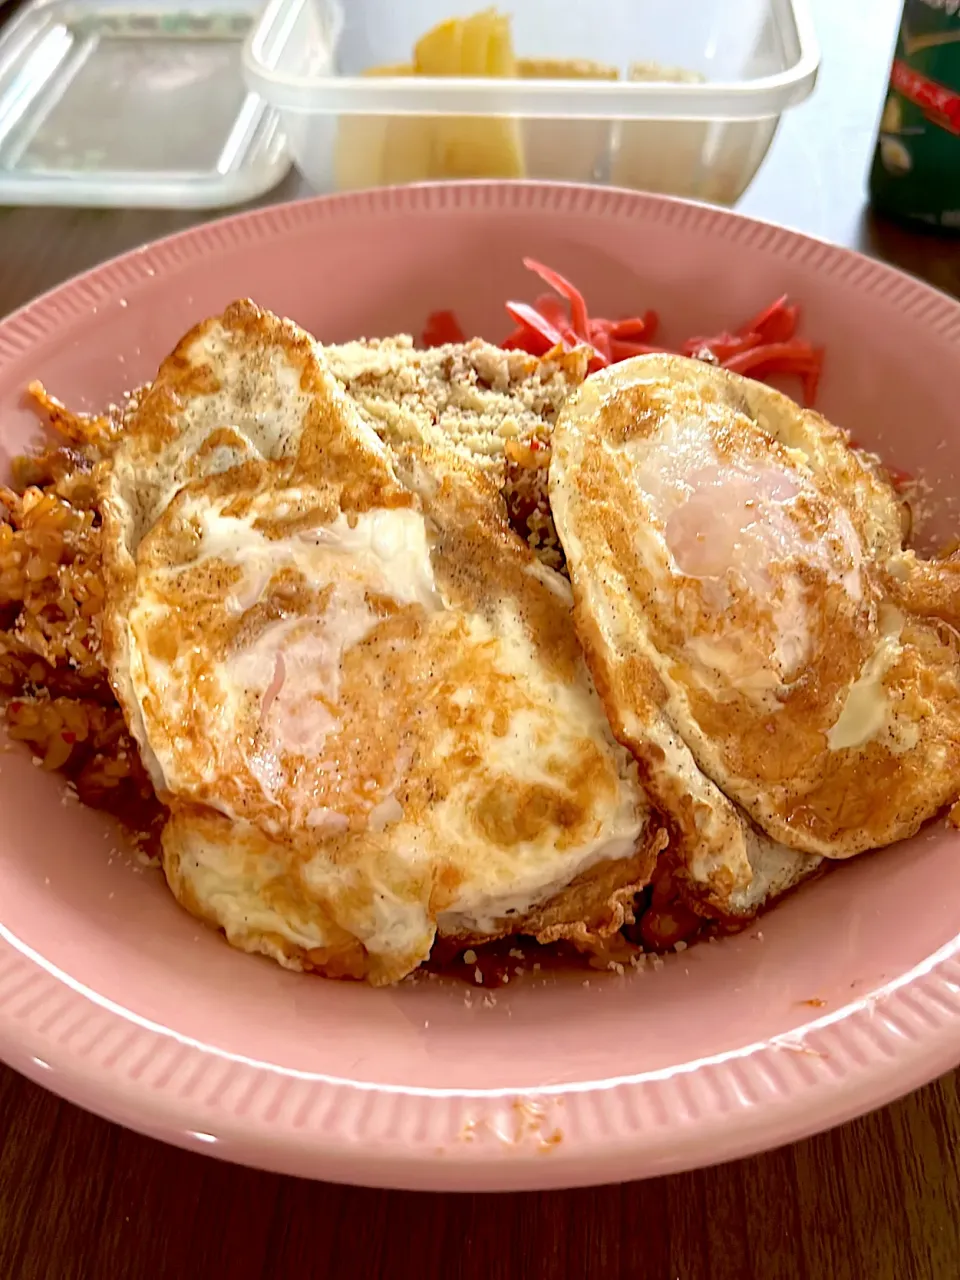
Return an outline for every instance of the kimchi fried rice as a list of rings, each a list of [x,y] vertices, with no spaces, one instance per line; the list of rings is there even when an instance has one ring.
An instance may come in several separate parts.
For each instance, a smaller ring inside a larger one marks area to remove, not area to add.
[[[100,520],[96,505],[96,474],[121,419],[119,411],[106,418],[73,416],[35,385],[30,390],[39,408],[65,440],[13,461],[11,485],[0,490],[5,515],[0,525],[0,605],[4,614],[0,634],[0,688],[6,698],[5,715],[8,738],[27,744],[39,766],[61,772],[82,802],[114,813],[145,839],[154,837],[163,813],[110,687],[100,653],[100,623],[104,591],[100,560]]]

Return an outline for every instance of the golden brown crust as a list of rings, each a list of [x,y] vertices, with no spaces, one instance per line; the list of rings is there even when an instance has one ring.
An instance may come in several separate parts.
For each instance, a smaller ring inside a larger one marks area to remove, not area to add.
[[[192,877],[184,873],[183,864],[199,837],[214,846],[224,844],[223,831],[228,820],[208,810],[175,803],[163,838],[163,865],[168,884],[177,901],[194,916],[224,933],[234,946],[269,956],[288,967],[332,978],[354,978],[382,986],[396,981],[414,966],[400,961],[389,966],[336,924],[336,905],[311,891],[304,881],[292,881],[285,875],[274,884],[264,883],[260,870],[264,859],[270,857],[272,843],[255,831],[246,831],[240,839],[244,849],[240,881],[250,885],[250,901],[255,899],[287,919],[295,918],[300,928],[315,928],[329,939],[324,947],[297,944],[285,933],[230,921],[211,907],[208,897],[197,895]],[[665,830],[651,825],[630,857],[597,863],[532,911],[501,920],[492,932],[440,931],[437,936],[452,954],[511,936],[531,936],[544,945],[565,941],[586,952],[603,954],[620,930],[634,921],[634,899],[648,883],[667,841]],[[247,905],[233,883],[231,891],[240,909]]]
[[[243,852],[239,881],[250,886],[250,899],[246,902],[232,882],[231,893],[241,910],[254,899],[303,928],[316,928],[328,937],[325,947],[296,944],[286,934],[229,920],[212,908],[207,897],[196,894],[193,880],[182,868],[198,838],[222,847],[226,819],[210,811],[175,803],[163,840],[163,866],[169,886],[178,902],[197,918],[226,933],[233,945],[270,956],[286,966],[335,978],[350,977],[381,985],[395,981],[413,966],[401,962],[387,966],[336,924],[336,906],[285,875],[272,884],[262,880],[261,869],[264,859],[270,857],[271,842],[255,831],[245,831],[239,839]],[[483,933],[459,931],[438,934],[453,952],[513,936],[531,936],[544,945],[563,940],[585,951],[601,954],[612,938],[634,920],[633,905],[637,894],[648,884],[656,862],[667,843],[663,829],[651,827],[629,857],[597,863],[532,911],[500,921],[493,931]]]
[[[954,551],[941,558],[924,560],[911,553],[904,556],[895,573],[889,574],[885,579],[885,586],[890,595],[902,609],[919,617],[940,620],[956,630],[960,630],[960,551]]]
[[[658,858],[667,845],[667,834],[662,828],[653,828],[631,857],[602,863],[577,877],[551,900],[531,913],[514,932],[528,933],[546,945],[563,939],[590,950],[598,940],[609,938],[634,920],[634,898],[649,882]]]

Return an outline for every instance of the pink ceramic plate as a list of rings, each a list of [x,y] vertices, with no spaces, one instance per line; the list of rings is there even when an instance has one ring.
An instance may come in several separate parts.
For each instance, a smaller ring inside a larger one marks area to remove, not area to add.
[[[146,1133],[235,1160],[307,1176],[417,1188],[514,1188],[596,1183],[665,1172],[739,1156],[798,1138],[888,1101],[960,1062],[960,835],[939,823],[905,846],[859,860],[797,893],[747,934],[669,958],[663,967],[618,977],[569,975],[507,987],[493,998],[436,980],[383,991],[299,976],[234,951],[176,907],[155,873],[127,856],[114,829],[96,813],[62,805],[60,784],[14,750],[0,764],[0,1055],[22,1072],[82,1105]],[[573,277],[602,315],[659,308],[673,337],[723,328],[785,291],[803,304],[805,331],[828,346],[822,409],[902,468],[924,468],[945,509],[960,472],[960,305],[876,262],[727,212],[657,198],[587,188],[484,184],[367,193],[271,209],[209,225],[120,259],[53,292],[0,325],[0,423],[7,456],[37,430],[20,397],[27,381],[38,377],[72,406],[95,409],[146,377],[187,327],[242,294],[295,319],[326,341],[417,328],[432,307],[455,306],[469,333],[504,335],[503,299],[537,291],[519,260],[532,253]]]

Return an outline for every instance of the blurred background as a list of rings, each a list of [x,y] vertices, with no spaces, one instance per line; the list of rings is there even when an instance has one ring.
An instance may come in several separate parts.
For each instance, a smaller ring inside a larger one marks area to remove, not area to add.
[[[899,0],[611,0],[560,4],[523,0],[510,10],[476,10],[476,0],[268,0],[61,0],[0,0],[0,312],[110,255],[226,210],[323,191],[446,177],[526,177],[609,183],[709,200],[882,255],[952,291],[959,285],[954,253],[869,212],[867,181],[886,93],[901,6]]]

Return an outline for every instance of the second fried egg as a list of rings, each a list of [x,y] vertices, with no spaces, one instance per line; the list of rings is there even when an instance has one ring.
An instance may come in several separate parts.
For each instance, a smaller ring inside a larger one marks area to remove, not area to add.
[[[960,669],[956,631],[917,602],[916,579],[936,577],[937,568],[903,552],[902,504],[884,475],[849,447],[844,433],[765,386],[678,356],[634,359],[589,378],[563,409],[554,436],[550,482],[552,508],[574,585],[579,630],[617,733],[638,753],[658,802],[686,831],[692,858],[714,847],[719,868],[731,869],[723,848],[730,822],[805,855],[845,857],[909,835],[960,791]]]

